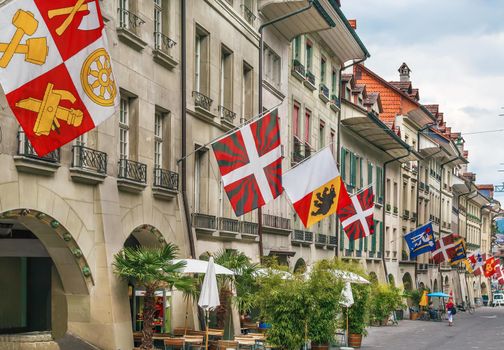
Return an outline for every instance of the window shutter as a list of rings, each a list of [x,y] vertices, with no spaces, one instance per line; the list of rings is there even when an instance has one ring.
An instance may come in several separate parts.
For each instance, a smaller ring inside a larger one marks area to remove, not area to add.
[[[360,176],[359,183],[359,187],[362,188],[364,187],[363,174],[363,159],[361,158],[359,158],[359,172]]]
[[[379,233],[378,224],[379,224],[375,219],[374,222],[375,228],[375,232],[371,237],[371,252],[376,252],[376,238]]]
[[[380,222],[380,229],[379,244],[378,251],[381,251],[383,245],[384,233],[383,222]],[[384,252],[381,253],[384,254]]]
[[[368,179],[368,185],[371,185],[373,181],[373,164],[369,162],[368,163],[368,173],[367,171]],[[374,191],[376,194],[376,190],[377,188],[375,184]]]
[[[346,179],[346,149],[344,148],[341,149],[340,169],[340,170],[343,181],[347,180]]]
[[[345,234],[342,226],[340,224],[340,243],[339,245],[340,251],[344,251],[345,241]]]

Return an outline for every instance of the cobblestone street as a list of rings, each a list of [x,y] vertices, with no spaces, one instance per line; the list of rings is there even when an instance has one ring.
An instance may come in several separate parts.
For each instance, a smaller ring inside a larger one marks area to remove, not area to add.
[[[481,307],[472,315],[465,312],[457,313],[453,327],[449,327],[446,320],[441,323],[420,321],[400,321],[399,326],[375,327],[368,329],[369,335],[363,339],[362,349],[388,349],[407,350],[440,349],[446,350],[485,349],[503,349],[504,331],[504,308],[497,308]]]

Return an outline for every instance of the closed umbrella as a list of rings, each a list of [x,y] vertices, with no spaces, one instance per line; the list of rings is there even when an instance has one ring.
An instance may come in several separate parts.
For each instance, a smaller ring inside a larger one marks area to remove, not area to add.
[[[350,307],[354,304],[354,300],[350,282],[346,282],[341,294],[342,299],[339,303],[347,308],[347,314],[346,312],[347,317],[346,321],[347,339],[347,346],[348,344],[349,330],[348,309]]]
[[[210,257],[202,286],[200,295],[198,305],[205,310],[206,318],[206,349],[208,349],[208,342],[209,320],[209,311],[214,308],[220,305],[219,294],[216,277],[214,261],[213,257]]]

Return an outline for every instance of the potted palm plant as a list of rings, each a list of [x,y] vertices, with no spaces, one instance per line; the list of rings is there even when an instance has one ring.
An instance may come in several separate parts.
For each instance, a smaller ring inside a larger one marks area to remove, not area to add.
[[[127,281],[133,280],[137,286],[143,286],[145,290],[143,315],[142,338],[140,349],[153,349],[153,324],[155,311],[155,294],[156,290],[167,288],[176,288],[183,291],[187,291],[191,289],[193,285],[192,279],[186,276],[180,275],[177,271],[185,266],[185,262],[173,263],[170,262],[177,257],[178,247],[172,244],[167,244],[161,247],[147,247],[143,246],[135,247],[126,247],[114,256],[114,260],[113,265],[115,274]]]

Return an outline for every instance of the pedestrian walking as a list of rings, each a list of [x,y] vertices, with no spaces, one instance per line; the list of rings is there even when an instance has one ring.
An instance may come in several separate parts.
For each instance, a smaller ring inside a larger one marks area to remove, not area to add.
[[[447,325],[452,326],[453,324],[453,317],[456,313],[456,310],[452,297],[450,297],[446,305],[446,309],[447,311],[449,324]]]

